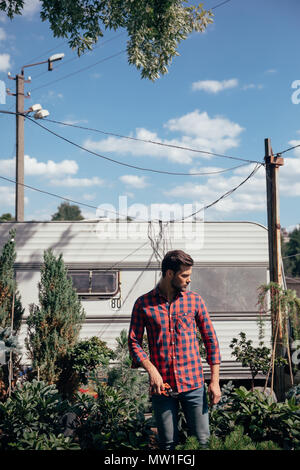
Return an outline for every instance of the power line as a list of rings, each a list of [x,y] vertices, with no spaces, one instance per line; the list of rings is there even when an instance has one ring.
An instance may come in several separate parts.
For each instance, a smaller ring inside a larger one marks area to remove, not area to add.
[[[67,60],[64,60],[54,68],[56,70],[64,66],[69,63],[82,58],[87,57],[88,54],[93,53],[96,49],[104,47],[107,43],[111,42],[125,35],[124,31],[114,37],[106,40],[95,45],[92,50],[83,55],[77,55]],[[39,74],[33,77],[36,79],[48,73],[48,71],[44,71]],[[81,69],[78,71],[76,71],[72,73],[72,75],[77,73],[81,71]],[[93,66],[95,65],[90,65]]]
[[[299,144],[297,145],[296,145],[287,149],[283,150],[283,151],[276,153],[276,156],[280,156],[282,154],[292,150],[296,148],[300,147],[300,144]]]
[[[232,0],[224,0],[224,1],[220,3],[209,9],[209,10],[213,10],[218,8],[230,2]]]
[[[238,185],[225,193],[216,200],[209,204],[201,208],[195,212],[183,218],[179,219],[175,219],[167,221],[163,221],[167,224],[177,222],[181,222],[187,219],[196,215],[200,212],[209,208],[213,206],[223,199],[229,196],[239,188],[251,178],[258,170],[264,164],[257,164],[252,172]],[[67,201],[79,205],[85,206],[94,209],[98,209],[98,207],[85,203],[81,202],[52,193],[23,183],[18,183],[14,180],[0,175],[0,179],[16,184],[23,186],[29,189]],[[122,218],[126,219],[128,215],[123,215],[115,211],[106,209],[105,208],[106,212],[110,212]],[[137,218],[133,218],[133,221],[138,222],[157,222],[161,223],[162,221],[158,219],[156,220],[138,220]]]
[[[199,213],[215,205],[222,200],[229,196],[244,184],[252,177],[253,177],[255,173],[259,170],[261,166],[265,165],[261,163],[256,165],[254,169],[240,184],[223,194],[223,195],[213,202],[209,204],[204,206],[198,210],[191,214],[181,219],[176,219],[169,222],[180,222],[186,220],[187,218],[194,217]]]
[[[169,147],[171,148],[199,153],[207,154],[213,156],[219,157],[241,161],[248,163],[261,163],[253,160],[248,160],[240,157],[236,157],[220,154],[215,153],[203,150],[196,149],[189,147],[182,146],[170,144],[149,140],[137,138],[130,136],[126,136],[119,134],[105,131],[93,128],[63,122],[49,119],[44,119],[44,121],[50,122],[62,125],[81,129],[95,132],[115,137],[136,141],[146,143],[153,144],[165,147]]]
[[[285,259],[297,256],[300,256],[300,253],[296,253],[298,254],[295,254],[283,257],[282,259]]]
[[[53,81],[47,83],[38,87],[33,89],[31,93],[37,90],[39,90],[45,87],[53,84],[59,81],[63,80],[72,76],[78,73],[80,73],[89,69],[101,63],[123,54],[127,50],[123,50],[102,59],[88,66],[82,68],[74,72],[68,74]]]
[[[66,138],[44,126],[34,120],[25,114],[24,116],[28,119],[35,124],[44,129],[48,132],[65,141],[78,148],[98,157],[119,165],[131,168],[142,171],[146,171],[156,173],[169,175],[176,176],[194,176],[207,175],[212,173],[193,173],[173,172],[141,167],[122,162],[100,154],[84,147]],[[229,169],[218,171],[213,174],[231,170]],[[239,168],[237,167],[245,166],[245,164],[237,166],[233,168]],[[258,161],[254,163],[259,163]]]

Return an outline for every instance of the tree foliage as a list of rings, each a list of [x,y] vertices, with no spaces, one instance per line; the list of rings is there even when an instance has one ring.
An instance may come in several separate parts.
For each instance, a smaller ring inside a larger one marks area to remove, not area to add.
[[[66,269],[61,255],[56,259],[51,250],[47,250],[44,254],[44,263],[41,270],[41,280],[39,284],[39,305],[30,304],[30,314],[27,320],[28,330],[28,335],[25,341],[34,368],[39,370],[41,379],[51,383],[57,381],[61,372],[59,363],[69,350],[76,344],[84,317],[84,311],[79,300],[76,292],[72,285],[72,281],[68,278]]]
[[[9,232],[9,239],[3,247],[0,257],[0,327],[4,328],[11,327],[12,312],[14,311],[13,328],[14,332],[18,332],[20,328],[24,310],[21,303],[21,298],[18,292],[14,272],[14,263],[16,258],[15,243],[15,237],[16,233],[14,229]]]
[[[81,213],[81,212],[80,208],[76,205],[71,205],[67,202],[64,202],[60,204],[56,213],[52,215],[52,221],[59,221],[66,220],[64,221],[82,220],[84,219]]]
[[[0,222],[13,221],[15,220],[11,214],[12,213],[3,213],[0,217]]]
[[[293,277],[300,277],[300,228],[295,228],[289,235],[289,241],[284,244],[282,252],[283,252],[285,272]]]
[[[141,70],[141,76],[155,81],[162,74],[166,74],[173,57],[178,55],[178,48],[181,41],[186,39],[193,31],[203,32],[212,20],[212,11],[204,11],[202,3],[196,6],[185,0],[71,0],[41,0],[41,21],[48,21],[54,36],[68,38],[70,46],[78,51],[79,55],[87,49],[92,49],[93,45],[103,36],[105,30],[116,30],[120,28],[126,31],[128,35],[127,48],[128,62]],[[24,0],[7,0],[0,2],[0,10],[4,10],[10,18],[22,13]]]

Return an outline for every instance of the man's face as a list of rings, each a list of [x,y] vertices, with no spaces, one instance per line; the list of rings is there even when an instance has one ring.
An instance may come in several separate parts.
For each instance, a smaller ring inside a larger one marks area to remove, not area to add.
[[[191,281],[192,267],[190,267],[182,265],[180,271],[179,271],[175,273],[171,270],[170,277],[170,281],[171,285],[175,290],[180,292],[186,290]]]

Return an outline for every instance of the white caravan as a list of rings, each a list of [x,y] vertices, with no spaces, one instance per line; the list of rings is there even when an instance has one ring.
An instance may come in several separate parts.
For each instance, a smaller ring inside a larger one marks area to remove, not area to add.
[[[63,222],[0,222],[0,250],[8,238],[10,229],[16,229],[16,277],[25,312],[21,334],[22,343],[26,334],[26,318],[29,312],[29,304],[38,302],[38,286],[44,251],[51,248],[55,255],[62,254],[66,266],[80,297],[86,314],[86,318],[81,331],[81,339],[97,335],[112,348],[116,347],[115,339],[123,328],[128,330],[133,305],[137,297],[151,290],[160,279],[160,263],[164,254],[170,249],[182,249],[191,255],[195,261],[190,288],[203,297],[214,324],[219,339],[222,358],[221,379],[241,379],[250,377],[250,371],[242,367],[231,354],[230,341],[243,330],[254,345],[258,344],[258,287],[269,282],[268,233],[266,228],[256,223],[248,222],[177,222],[173,223],[157,222],[130,222],[97,220],[95,221]],[[267,317],[265,343],[270,346],[271,329],[270,318]],[[204,360],[204,372],[208,371],[208,366]],[[25,347],[23,362],[27,362]]]

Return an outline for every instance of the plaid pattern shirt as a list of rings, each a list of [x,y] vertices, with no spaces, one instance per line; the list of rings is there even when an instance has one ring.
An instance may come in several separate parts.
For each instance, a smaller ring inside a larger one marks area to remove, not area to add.
[[[196,334],[198,327],[206,348],[206,359],[209,365],[219,364],[221,360],[218,340],[203,299],[197,293],[189,291],[178,293],[173,301],[169,304],[157,287],[137,299],[133,308],[128,339],[129,352],[133,360],[132,365],[133,369],[141,366],[141,362],[149,358],[142,346],[143,337],[145,327],[147,332],[150,356],[150,360],[158,370],[162,377],[163,381],[179,392],[189,391],[204,386],[203,368],[199,350],[199,345]]]

